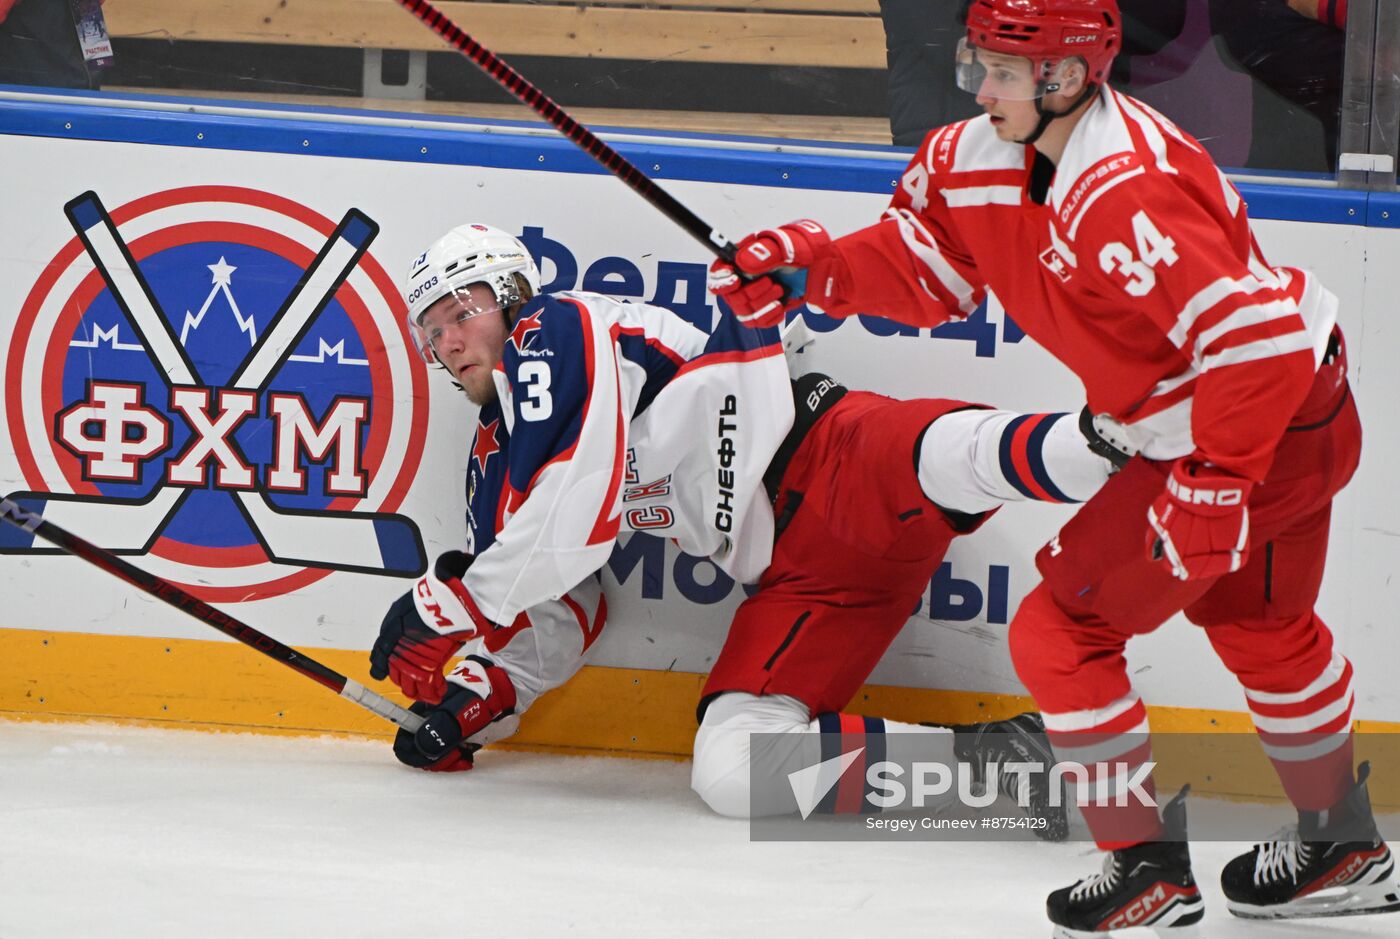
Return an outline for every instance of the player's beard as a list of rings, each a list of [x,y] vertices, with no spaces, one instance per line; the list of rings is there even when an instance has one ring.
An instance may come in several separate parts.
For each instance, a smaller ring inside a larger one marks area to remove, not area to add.
[[[464,376],[460,377],[458,383],[473,404],[482,407],[498,400],[498,394],[493,378],[494,367],[477,366],[473,368]]]
[[[456,381],[471,402],[478,407],[483,407],[497,399],[496,386],[493,376],[496,366],[501,360],[497,356],[497,360],[488,365],[476,365],[463,375],[459,375]]]

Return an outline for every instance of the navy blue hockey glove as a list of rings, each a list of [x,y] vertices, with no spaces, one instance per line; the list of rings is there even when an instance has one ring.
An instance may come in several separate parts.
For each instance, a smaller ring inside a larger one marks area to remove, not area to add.
[[[435,772],[465,771],[473,768],[473,757],[480,744],[465,741],[479,734],[491,724],[514,713],[516,696],[512,682],[504,669],[480,656],[467,656],[447,679],[447,691],[436,708],[423,702],[416,702],[409,710],[425,717],[424,723],[415,733],[400,728],[393,745],[395,755],[404,765]]]

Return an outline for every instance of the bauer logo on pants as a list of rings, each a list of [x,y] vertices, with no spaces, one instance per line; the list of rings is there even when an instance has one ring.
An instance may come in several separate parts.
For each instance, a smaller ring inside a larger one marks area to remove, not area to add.
[[[75,234],[40,272],[20,312],[6,363],[4,396],[8,430],[28,490],[9,494],[18,504],[117,553],[145,555],[144,566],[206,600],[239,601],[282,595],[339,570],[417,577],[426,567],[419,529],[397,510],[418,467],[426,425],[426,377],[423,365],[407,351],[402,301],[393,282],[368,252],[379,226],[352,207],[337,221],[269,192],[231,187],[193,187],[156,193],[109,208],[91,191],[60,207]],[[16,528],[0,533],[0,553],[50,553],[52,549]]]

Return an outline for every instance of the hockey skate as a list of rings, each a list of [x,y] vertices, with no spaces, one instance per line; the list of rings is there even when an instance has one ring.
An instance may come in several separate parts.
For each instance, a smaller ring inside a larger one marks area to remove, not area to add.
[[[954,725],[954,752],[960,760],[972,766],[978,783],[984,783],[989,765],[996,764],[1000,767],[1021,763],[1039,764],[1042,768],[1040,772],[1022,773],[1001,771],[998,775],[998,790],[1026,808],[1028,816],[1038,822],[1043,819],[1043,827],[1032,829],[1039,839],[1055,842],[1064,841],[1068,834],[1068,823],[1063,792],[1052,798],[1050,770],[1056,762],[1040,715],[1028,712],[1006,720],[967,725]]]
[[[1054,939],[1103,939],[1107,936],[1139,936],[1150,930],[1165,939],[1185,939],[1199,935],[1197,926],[1204,914],[1204,903],[1192,874],[1186,836],[1185,798],[1188,786],[1163,809],[1163,839],[1109,852],[1101,872],[1051,894],[1047,900],[1047,914],[1054,926]]]
[[[1338,804],[1325,812],[1299,812],[1299,825],[1282,830],[1275,840],[1255,845],[1252,850],[1233,859],[1222,871],[1221,882],[1230,912],[1240,917],[1261,919],[1336,916],[1400,911],[1400,886],[1395,882],[1393,856],[1376,828],[1366,786],[1370,764],[1361,763],[1354,786]]]

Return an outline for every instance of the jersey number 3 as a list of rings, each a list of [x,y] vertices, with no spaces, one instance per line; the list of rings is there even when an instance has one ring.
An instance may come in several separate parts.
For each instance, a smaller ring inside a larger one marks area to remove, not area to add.
[[[1174,240],[1163,235],[1144,211],[1138,211],[1131,220],[1137,249],[1137,255],[1122,242],[1112,242],[1105,245],[1099,254],[1099,263],[1104,272],[1111,275],[1116,272],[1124,279],[1123,288],[1131,296],[1142,297],[1151,292],[1156,284],[1155,268],[1160,262],[1169,268],[1178,261]]]
[[[520,405],[520,415],[526,421],[540,421],[548,419],[552,414],[552,397],[550,393],[551,373],[549,363],[542,361],[527,361],[520,364],[518,372],[519,379],[523,386],[526,396]]]

